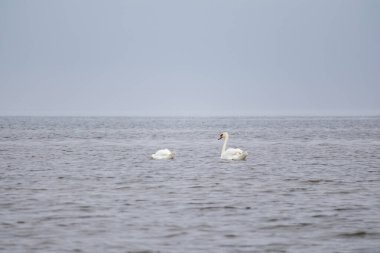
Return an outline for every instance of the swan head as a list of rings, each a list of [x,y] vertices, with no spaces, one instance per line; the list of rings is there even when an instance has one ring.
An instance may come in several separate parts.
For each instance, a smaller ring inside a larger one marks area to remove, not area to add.
[[[218,140],[223,139],[229,138],[228,137],[228,133],[226,132],[222,132],[224,133],[221,133],[218,139]]]

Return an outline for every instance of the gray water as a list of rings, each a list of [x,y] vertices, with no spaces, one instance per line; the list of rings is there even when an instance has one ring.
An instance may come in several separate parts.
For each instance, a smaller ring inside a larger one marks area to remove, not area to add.
[[[0,117],[0,252],[7,252],[321,252],[380,252],[380,117],[264,117],[242,118],[156,118],[98,117],[94,118],[56,117]],[[237,147],[249,152],[247,161],[223,161],[219,159],[222,142],[216,139],[223,130],[230,133],[229,147]],[[149,155],[162,148],[170,148],[178,154],[175,160],[161,161],[149,159]]]

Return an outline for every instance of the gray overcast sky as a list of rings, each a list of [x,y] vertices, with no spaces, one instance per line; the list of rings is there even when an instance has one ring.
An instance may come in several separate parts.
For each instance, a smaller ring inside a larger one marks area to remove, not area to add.
[[[380,114],[380,1],[353,0],[298,1],[213,0],[170,1],[164,0],[105,1],[49,0],[0,0],[0,115],[252,115],[299,115],[320,114],[337,115]]]

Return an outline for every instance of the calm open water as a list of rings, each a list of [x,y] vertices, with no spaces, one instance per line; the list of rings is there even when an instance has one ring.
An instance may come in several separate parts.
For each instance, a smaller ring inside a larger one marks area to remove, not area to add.
[[[380,117],[264,117],[242,118],[174,118],[80,117],[0,117],[0,252],[275,252],[364,252],[380,252]],[[223,130],[230,133],[229,147],[237,147],[249,152],[247,161],[223,161],[219,159],[222,142],[216,139]],[[177,159],[169,161],[150,160],[149,155],[162,148],[176,150]]]

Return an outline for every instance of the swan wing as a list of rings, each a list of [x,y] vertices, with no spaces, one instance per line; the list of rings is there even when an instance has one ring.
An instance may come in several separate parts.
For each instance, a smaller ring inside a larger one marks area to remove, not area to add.
[[[154,154],[159,155],[170,155],[171,153],[172,152],[168,149],[163,149],[159,150]]]
[[[243,152],[241,149],[237,148],[228,148],[225,152],[225,154],[232,155],[238,154]]]
[[[162,149],[160,150],[159,150],[154,154],[153,154],[150,156],[154,159],[173,159],[175,155],[175,153],[170,151],[169,149]]]
[[[245,160],[246,156],[247,158],[248,153],[238,148],[229,148],[223,153],[223,157],[224,159],[237,160]]]

